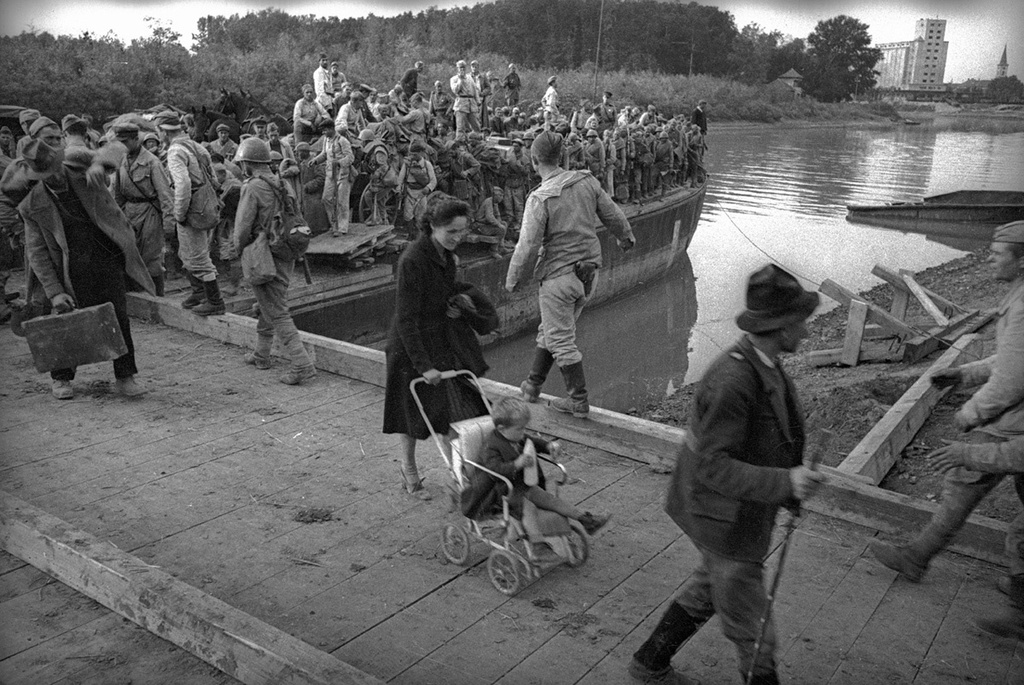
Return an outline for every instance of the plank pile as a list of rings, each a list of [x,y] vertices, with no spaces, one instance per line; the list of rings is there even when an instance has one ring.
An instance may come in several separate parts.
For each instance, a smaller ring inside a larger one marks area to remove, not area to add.
[[[979,329],[994,317],[994,311],[968,310],[920,285],[908,271],[901,270],[897,273],[881,265],[876,265],[871,272],[894,287],[895,293],[888,311],[862,298],[830,279],[825,280],[819,287],[819,291],[849,308],[849,313],[843,347],[811,352],[808,358],[813,365],[820,366],[835,364],[853,366],[866,361],[904,361],[913,363],[939,350],[948,349],[960,337]],[[923,326],[909,322],[907,315],[911,303],[916,303],[930,320],[930,325]]]
[[[351,223],[348,233],[340,236],[333,236],[327,233],[313,237],[306,255],[329,255],[340,260],[340,265],[345,268],[356,269],[371,265],[388,255],[400,253],[407,243],[406,239],[395,234],[393,225],[370,225]]]

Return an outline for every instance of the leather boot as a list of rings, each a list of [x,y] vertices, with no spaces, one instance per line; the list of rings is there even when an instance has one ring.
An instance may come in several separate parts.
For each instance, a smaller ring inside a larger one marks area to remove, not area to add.
[[[570,413],[577,418],[587,418],[589,414],[588,396],[582,361],[564,367],[560,367],[567,390],[568,397],[555,399],[549,404],[552,408],[565,413]]]
[[[533,364],[527,380],[521,384],[521,389],[525,402],[533,403],[537,401],[539,397],[541,388],[554,362],[553,355],[546,349],[538,346],[535,350]]]
[[[979,628],[989,633],[1002,637],[1006,637],[1018,640],[1024,640],[1024,574],[1018,574],[1009,577],[1009,589],[1010,606],[1005,609],[995,616],[979,618],[976,622]]]
[[[188,271],[184,271],[185,275],[191,286],[191,293],[180,305],[186,309],[192,309],[206,301],[205,290],[202,281]]]
[[[750,685],[780,685],[780,681],[777,672],[773,672],[762,674],[754,674],[750,681]]]
[[[165,293],[165,283],[163,274],[159,274],[152,277],[154,283],[156,296],[163,297]]]
[[[679,604],[673,600],[648,639],[634,654],[628,670],[629,674],[633,679],[643,683],[678,683],[687,682],[671,667],[671,659],[683,644],[699,629],[703,622],[695,619]]]
[[[221,295],[216,279],[202,282],[206,299],[204,303],[192,308],[192,312],[201,316],[220,315],[226,312],[225,304]]]

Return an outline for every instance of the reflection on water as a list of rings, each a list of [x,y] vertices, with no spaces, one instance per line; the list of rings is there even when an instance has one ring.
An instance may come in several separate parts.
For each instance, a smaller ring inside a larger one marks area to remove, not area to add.
[[[580,322],[580,337],[593,404],[623,410],[664,392],[670,382],[676,386],[698,379],[712,359],[740,335],[732,321],[743,305],[746,276],[771,259],[801,277],[808,288],[830,278],[857,292],[879,283],[870,273],[874,264],[917,270],[954,258],[962,252],[924,238],[845,222],[846,204],[918,200],[923,196],[960,189],[1024,190],[1024,133],[998,135],[900,128],[885,130],[814,129],[716,133],[712,125],[707,159],[711,176],[705,209],[686,260],[665,279],[603,307],[586,310]],[[532,358],[533,338],[524,338],[487,349],[491,377],[517,384],[524,378]],[[562,379],[551,377],[545,389],[554,394],[563,393]],[[835,305],[825,298],[823,308]]]

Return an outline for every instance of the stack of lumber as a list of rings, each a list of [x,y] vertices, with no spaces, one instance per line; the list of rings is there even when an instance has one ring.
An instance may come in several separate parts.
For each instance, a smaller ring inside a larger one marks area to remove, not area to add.
[[[407,241],[395,234],[393,225],[370,225],[351,223],[348,233],[340,236],[333,236],[329,233],[317,235],[311,241],[306,255],[329,255],[341,261],[341,266],[354,269],[369,266],[387,255],[399,253],[404,247]]]

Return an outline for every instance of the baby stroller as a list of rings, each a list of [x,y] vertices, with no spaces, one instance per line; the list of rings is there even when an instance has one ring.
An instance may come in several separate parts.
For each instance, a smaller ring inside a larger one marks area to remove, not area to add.
[[[486,569],[492,585],[501,593],[512,596],[548,569],[563,563],[575,568],[585,563],[589,554],[589,543],[584,527],[578,522],[549,511],[537,509],[539,529],[528,534],[523,521],[510,513],[509,498],[513,488],[511,481],[478,463],[486,438],[495,425],[489,415],[456,422],[450,425],[456,435],[452,442],[452,455],[449,461],[416,391],[417,385],[426,381],[421,377],[410,382],[410,390],[437,446],[449,469],[452,480],[454,510],[458,510],[460,495],[469,485],[473,469],[480,469],[503,483],[505,489],[501,499],[501,510],[486,518],[473,520],[462,515],[460,523],[446,522],[441,531],[442,552],[447,560],[458,565],[466,565],[470,559],[471,541],[475,540],[491,547]],[[537,454],[538,468],[543,460],[557,468],[558,478],[547,481],[546,490],[557,496],[559,486],[565,483],[568,474],[562,464]],[[480,394],[489,413],[492,407],[479,385],[479,380],[470,370],[442,372],[442,382],[464,376],[469,378]]]

